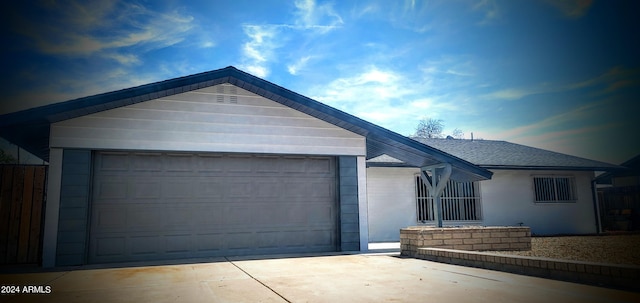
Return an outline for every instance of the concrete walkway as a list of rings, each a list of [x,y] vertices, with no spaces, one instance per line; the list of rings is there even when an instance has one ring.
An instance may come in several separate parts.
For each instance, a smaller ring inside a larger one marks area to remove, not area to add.
[[[0,275],[0,285],[42,285],[51,287],[51,294],[40,294],[0,295],[0,302],[277,302],[498,302],[640,302],[640,293],[629,292],[466,267],[445,264],[409,258],[401,258],[396,255],[335,255],[314,257],[298,257],[254,260],[246,259],[220,259],[216,262],[192,264],[93,269],[83,269],[54,272]]]

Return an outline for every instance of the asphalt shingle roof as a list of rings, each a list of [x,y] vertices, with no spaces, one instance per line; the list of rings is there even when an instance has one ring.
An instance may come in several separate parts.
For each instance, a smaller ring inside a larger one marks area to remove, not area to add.
[[[445,139],[441,139],[413,138],[413,139],[467,161],[487,169],[495,168],[510,169],[542,169],[565,170],[583,170],[606,171],[622,169],[620,166],[603,162],[578,157],[551,151],[518,144],[505,141],[487,140]]]

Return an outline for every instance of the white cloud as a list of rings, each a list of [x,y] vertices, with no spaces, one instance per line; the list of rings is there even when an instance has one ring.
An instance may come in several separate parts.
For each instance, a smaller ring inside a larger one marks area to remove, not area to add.
[[[259,77],[266,77],[269,73],[268,66],[268,61],[272,59],[274,50],[277,48],[276,40],[278,31],[278,26],[268,25],[244,25],[243,27],[244,33],[248,36],[249,40],[242,45],[243,62],[240,67]]]
[[[305,56],[305,57],[300,58],[295,62],[291,64],[287,65],[287,69],[290,74],[295,75],[297,74],[299,70],[303,69],[307,64],[307,62],[313,57],[309,56]]]
[[[544,119],[531,124],[518,127],[496,133],[495,137],[507,140],[520,137],[537,136],[541,134],[556,131],[569,125],[582,125],[586,122],[591,121],[598,121],[597,117],[608,105],[603,101],[598,101],[579,106],[565,112]]]
[[[279,59],[277,51],[287,41],[293,39],[294,36],[304,34],[303,39],[312,39],[313,34],[325,34],[332,30],[341,27],[344,22],[338,13],[337,14],[330,3],[319,5],[313,0],[302,0],[294,2],[296,9],[293,13],[295,17],[293,23],[287,24],[247,24],[243,25],[243,31],[249,40],[242,45],[242,53],[243,57],[240,67],[260,77],[265,77],[269,75],[270,71],[269,65],[274,61]],[[299,59],[295,62],[287,65],[287,70],[294,75],[307,64],[306,63],[314,56],[308,55]]]
[[[473,6],[473,10],[480,11],[484,14],[483,19],[478,23],[481,25],[485,25],[491,23],[501,17],[501,13],[500,8],[495,0],[480,0]]]
[[[213,41],[204,41],[201,43],[201,47],[204,48],[212,48],[216,46],[216,43]]]
[[[39,24],[32,24],[33,21],[17,20],[16,31],[30,38],[38,51],[46,54],[72,56],[101,55],[105,52],[112,52],[120,48],[136,46],[144,50],[151,50],[176,44],[184,40],[186,32],[193,28],[193,17],[175,12],[152,11],[141,5],[125,3],[115,4],[111,1],[100,1],[89,3],[71,1],[70,3],[52,4],[43,7],[48,13],[46,18],[38,20]],[[106,58],[122,59],[107,53]]]
[[[305,29],[312,29],[317,30],[322,33],[325,33],[334,29],[341,27],[344,23],[341,17],[333,8],[332,4],[328,3],[318,6],[314,0],[299,0],[294,2],[297,9],[295,13],[297,17],[295,24],[299,27]]]
[[[367,5],[363,7],[356,7],[352,10],[351,15],[356,18],[360,18],[367,15],[377,13],[380,9],[380,8],[377,4],[373,3],[367,3]]]
[[[106,53],[103,56],[103,57],[112,59],[123,65],[130,65],[139,64],[141,61],[138,56],[131,54]]]
[[[483,96],[484,99],[493,100],[497,99],[504,100],[517,100],[527,96],[543,93],[546,91],[533,89],[515,88],[507,88],[490,93]]]
[[[409,135],[413,133],[419,120],[425,116],[434,117],[441,117],[447,113],[459,110],[461,104],[456,103],[460,98],[456,96],[444,95],[420,77],[386,67],[372,65],[358,68],[353,72],[333,80],[329,83],[317,85],[310,88],[307,94],[314,99],[364,119],[405,135]]]

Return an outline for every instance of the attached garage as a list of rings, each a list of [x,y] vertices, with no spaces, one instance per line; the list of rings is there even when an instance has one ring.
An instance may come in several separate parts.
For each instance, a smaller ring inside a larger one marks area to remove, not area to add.
[[[227,68],[58,103],[0,116],[0,135],[49,163],[43,246],[43,267],[136,261],[203,258],[222,256],[367,250],[369,239],[367,192],[367,159],[387,155],[403,162],[405,166],[417,168],[443,163],[452,165],[451,179],[478,180],[490,177],[490,172],[398,134],[234,68]]]
[[[336,165],[333,157],[314,157],[238,154],[139,153],[131,152],[98,152],[95,156],[88,263],[98,263],[238,255],[336,251]]]

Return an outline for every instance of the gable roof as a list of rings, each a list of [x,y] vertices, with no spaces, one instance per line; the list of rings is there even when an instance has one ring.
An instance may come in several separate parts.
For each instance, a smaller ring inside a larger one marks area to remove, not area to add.
[[[546,170],[573,170],[596,171],[607,171],[624,169],[620,166],[546,150],[504,141],[485,140],[416,138],[415,139],[425,144],[463,159],[484,168],[491,169],[523,169]]]
[[[607,172],[600,175],[596,178],[596,183],[601,184],[612,184],[613,178],[618,177],[640,176],[640,154],[628,160],[619,165],[627,168],[627,170],[621,171],[617,171]]]
[[[442,163],[450,163],[453,169],[451,179],[466,181],[489,179],[492,173],[471,163],[376,125],[247,73],[230,66],[225,68],[121,90],[76,99],[25,110],[0,116],[0,135],[10,141],[48,162],[49,156],[49,136],[51,123],[57,122],[115,108],[216,85],[224,83],[229,83],[256,94],[365,137],[367,148],[367,159],[374,158],[384,154],[400,160],[411,166],[419,167]]]

